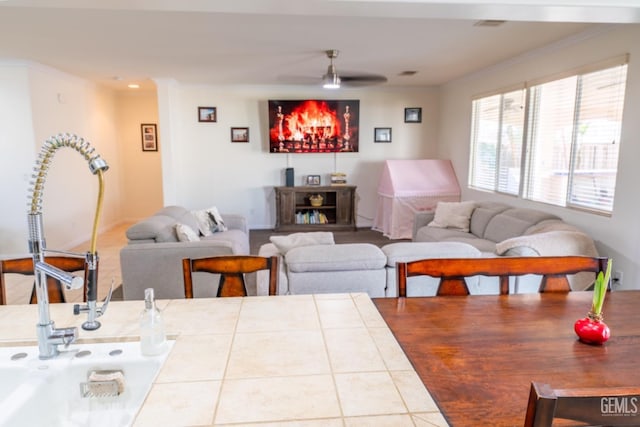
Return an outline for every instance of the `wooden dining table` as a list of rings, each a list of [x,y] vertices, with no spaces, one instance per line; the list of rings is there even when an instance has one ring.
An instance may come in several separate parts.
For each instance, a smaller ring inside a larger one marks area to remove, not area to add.
[[[579,341],[573,329],[574,321],[586,316],[591,306],[592,292],[497,295],[482,295],[374,299],[374,303],[447,420],[453,426],[523,426],[531,381],[547,383],[554,388],[640,386],[640,291],[608,292],[603,309],[604,320],[611,329],[611,338],[603,345],[588,345]]]

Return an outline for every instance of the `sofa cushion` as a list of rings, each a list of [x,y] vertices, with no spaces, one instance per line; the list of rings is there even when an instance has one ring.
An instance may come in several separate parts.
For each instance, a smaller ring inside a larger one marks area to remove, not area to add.
[[[510,208],[494,216],[488,223],[483,236],[484,238],[495,242],[499,242],[514,237],[522,235],[532,226],[544,220],[553,219],[558,219],[557,216],[540,211],[531,209],[517,208]]]
[[[157,242],[176,242],[177,238],[175,232],[174,227],[176,223],[175,219],[169,216],[159,215],[154,215],[133,225],[126,230],[126,235],[129,240],[153,240]]]
[[[218,211],[217,207],[214,206],[206,210],[211,220],[212,224],[212,232],[223,232],[229,230],[225,223],[222,216]]]
[[[180,223],[187,225],[194,230],[199,230],[198,222],[192,212],[185,208],[180,206],[166,206],[159,210],[155,215],[162,215],[171,217],[175,219],[175,222]]]
[[[184,224],[178,223],[175,226],[175,230],[178,241],[183,242],[192,242],[199,241],[200,239],[196,231],[190,227]]]
[[[400,242],[385,245],[381,249],[387,258],[387,267],[395,268],[397,262],[405,262],[430,258],[476,258],[480,256],[481,252],[474,247],[468,244],[457,242]]]
[[[487,253],[491,254],[495,254],[496,243],[490,240],[478,238],[468,235],[470,236],[460,238],[458,237],[445,239],[443,242],[454,242],[463,243],[472,246],[484,254]]]
[[[214,224],[212,219],[207,210],[196,210],[192,212],[198,223],[198,229],[201,235],[206,236],[210,236],[213,232]]]
[[[519,236],[502,241],[496,245],[496,251],[500,256],[512,249],[523,247],[529,248],[535,251],[536,255],[549,256],[564,256],[577,255],[595,257],[599,255],[594,243],[590,236],[580,232],[559,230],[535,234]]]
[[[437,242],[444,241],[449,239],[453,239],[460,238],[460,239],[472,237],[469,233],[458,230],[452,229],[441,228],[433,227],[423,227],[417,232],[415,240],[417,242]]]
[[[285,254],[292,249],[297,247],[319,245],[332,245],[335,243],[333,233],[331,232],[301,232],[280,236],[270,236],[270,240],[276,247],[281,254]]]
[[[512,207],[501,203],[493,202],[481,202],[476,204],[476,206],[472,214],[470,222],[470,232],[478,237],[483,237],[486,229],[487,225],[494,216]]]
[[[216,207],[212,207],[208,209],[196,210],[191,212],[198,224],[198,231],[204,236],[208,236],[215,232],[222,232],[228,230],[221,215]]]
[[[560,219],[547,219],[535,224],[528,228],[524,234],[527,235],[542,233],[550,231],[570,231],[584,233],[581,229],[571,224],[565,222]]]
[[[469,230],[470,219],[475,206],[475,202],[438,202],[436,207],[434,220],[428,224],[429,227],[446,228],[456,229],[467,233]]]
[[[380,248],[372,244],[364,243],[358,244],[322,245],[307,246],[294,248],[287,252],[285,256],[285,261],[289,271],[294,272],[346,271],[353,270],[361,270],[384,269],[386,264],[386,257]]]
[[[234,254],[243,255],[248,255],[250,252],[249,240],[243,231],[234,229],[230,229],[224,232],[217,232],[210,235],[201,237],[201,241],[218,242],[226,242],[231,247]]]
[[[471,234],[456,230],[450,229],[442,229],[431,227],[422,227],[417,233],[414,242],[458,242],[467,244],[472,246],[483,252],[493,253],[495,250],[495,242],[487,239],[478,238]]]

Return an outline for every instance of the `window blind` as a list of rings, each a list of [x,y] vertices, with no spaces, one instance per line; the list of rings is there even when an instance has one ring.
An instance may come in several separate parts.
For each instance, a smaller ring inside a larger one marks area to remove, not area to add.
[[[525,198],[563,206],[572,206],[599,211],[612,212],[613,205],[620,138],[627,64],[620,66],[554,81],[532,87],[529,108],[530,140],[529,177]]]
[[[597,64],[608,68],[583,67],[574,74],[563,73],[554,79],[539,79],[536,84],[474,99],[472,103],[472,124],[469,187],[516,195],[528,199],[561,206],[568,206],[608,214],[613,208],[627,70],[626,55]]]
[[[473,112],[472,159],[470,167],[470,185],[477,188],[489,190],[495,190],[511,194],[518,194],[519,189],[523,131],[524,107],[524,89],[492,96],[473,101]]]

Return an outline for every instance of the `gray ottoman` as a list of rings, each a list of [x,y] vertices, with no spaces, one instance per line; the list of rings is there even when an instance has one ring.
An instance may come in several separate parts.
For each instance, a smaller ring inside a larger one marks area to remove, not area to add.
[[[289,293],[294,294],[365,292],[371,297],[385,297],[387,258],[380,248],[374,245],[366,244],[349,244],[319,245],[299,247],[289,250],[284,257],[287,270]]]
[[[412,261],[421,259],[442,258],[481,258],[481,252],[470,244],[455,242],[400,242],[383,246],[382,250],[386,257],[387,292],[386,297],[397,297],[396,263]],[[407,278],[407,296],[434,296],[440,279],[428,276]],[[478,289],[479,285],[478,277],[466,279],[467,285],[471,293],[483,293]]]

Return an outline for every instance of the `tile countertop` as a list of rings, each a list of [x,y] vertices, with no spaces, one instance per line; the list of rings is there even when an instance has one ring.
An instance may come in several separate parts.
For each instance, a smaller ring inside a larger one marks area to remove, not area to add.
[[[326,294],[293,296],[167,300],[157,301],[164,318],[168,336],[177,339],[133,426],[207,426],[231,424],[256,425],[336,426],[444,426],[448,425],[367,294]],[[89,332],[80,329],[80,342],[139,340],[138,318],[143,308],[143,301],[111,302],[98,331]],[[0,345],[34,344],[37,305],[0,306]],[[57,327],[78,326],[86,319],[86,314],[74,317],[71,304],[51,304],[51,316]]]

